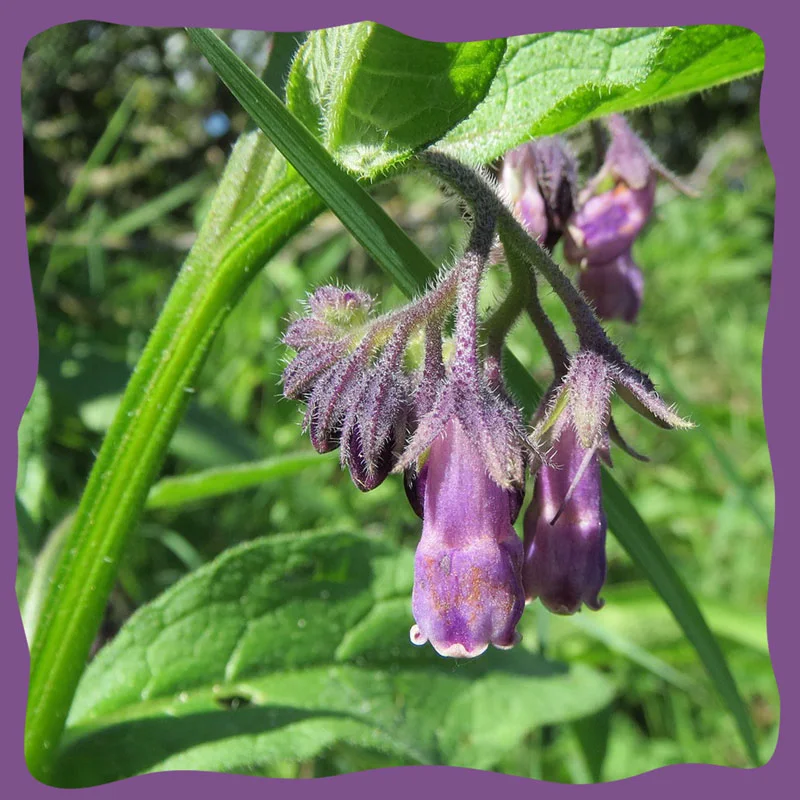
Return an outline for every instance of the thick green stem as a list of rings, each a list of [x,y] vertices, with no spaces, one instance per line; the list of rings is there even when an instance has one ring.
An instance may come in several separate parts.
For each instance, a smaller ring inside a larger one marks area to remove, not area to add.
[[[323,209],[319,197],[291,169],[265,193],[256,196],[245,221],[235,225],[229,213],[233,203],[221,202],[224,212],[212,211],[173,288],[129,384],[93,468],[50,591],[46,599],[32,649],[25,750],[28,767],[36,778],[47,781],[69,708],[109,596],[123,549],[144,505],[150,487],[162,463],[168,442],[178,423],[214,335],[233,306],[263,264],[299,229]],[[252,197],[248,187],[223,182],[221,193]]]

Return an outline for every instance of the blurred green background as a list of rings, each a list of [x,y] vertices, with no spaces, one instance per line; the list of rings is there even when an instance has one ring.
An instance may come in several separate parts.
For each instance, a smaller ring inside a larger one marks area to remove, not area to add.
[[[17,499],[21,535],[18,592],[24,598],[34,559],[51,531],[75,506],[126,382],[206,210],[229,151],[247,118],[182,32],[83,22],[49,29],[29,43],[22,74],[25,192],[31,272],[40,342],[39,379],[20,431],[20,468]],[[633,123],[665,163],[704,188],[701,199],[682,198],[666,185],[659,187],[655,217],[633,249],[648,282],[639,323],[609,327],[625,352],[698,427],[689,433],[664,433],[619,407],[616,420],[632,445],[653,459],[644,466],[616,452],[615,473],[696,597],[724,648],[751,712],[763,760],[770,758],[778,734],[779,704],[766,642],[765,613],[772,539],[773,487],[761,405],[761,353],[769,297],[775,183],[759,132],[759,80],[753,78],[632,116]],[[540,729],[497,767],[503,771],[564,782],[585,782],[599,775],[579,744],[591,726],[609,727],[610,734],[599,777],[610,781],[670,763],[696,762],[746,766],[746,756],[731,719],[709,687],[695,654],[658,598],[610,536],[606,609],[565,620],[528,610],[522,632],[554,657],[591,664],[613,676],[620,688],[613,706],[588,722]],[[287,319],[312,287],[332,280],[364,287],[390,308],[403,298],[331,215],[324,215],[268,264],[227,320],[198,382],[189,412],[172,443],[164,475],[311,449],[300,430],[301,409],[281,398],[278,380],[287,354],[279,341]],[[421,529],[397,477],[364,496],[330,458],[298,476],[188,508],[148,512],[130,547],[97,646],[108,640],[131,611],[234,543],[276,533],[343,523],[413,547]],[[436,261],[448,260],[464,235],[458,207],[416,177],[376,187],[373,195]],[[286,776],[318,776],[385,765],[380,756],[340,746],[311,762],[286,766]],[[511,347],[542,383],[548,383],[548,362],[530,324],[522,322],[512,332]],[[227,31],[225,39],[257,71],[267,62],[268,33]],[[487,305],[502,294],[504,280],[493,274],[485,293]],[[566,333],[566,317],[550,295],[544,304]],[[589,132],[570,132],[575,147],[590,150]]]

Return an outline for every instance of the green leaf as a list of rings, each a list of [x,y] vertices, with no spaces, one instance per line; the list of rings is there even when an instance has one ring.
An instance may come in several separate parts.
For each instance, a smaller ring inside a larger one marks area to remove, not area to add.
[[[48,480],[45,456],[50,420],[51,403],[48,385],[38,376],[33,392],[20,422],[17,439],[18,445],[18,465],[16,485],[16,495],[18,504],[24,508],[28,519],[33,526],[37,526],[41,522],[44,496]],[[38,546],[38,541],[33,531],[29,530],[32,535],[26,541],[27,547],[35,553]]]
[[[413,763],[458,763],[489,766],[537,726],[576,718],[599,709],[612,700],[614,687],[596,671],[548,661],[520,647],[509,653],[496,651],[467,664],[439,658],[431,648],[415,648],[408,640],[413,553],[342,530],[270,537],[229,550],[138,611],[89,666],[76,695],[57,775],[59,782],[72,786],[108,781],[145,771],[169,769],[243,770],[281,760],[310,758],[339,740],[389,753]]]
[[[593,782],[598,783],[602,780],[603,766],[608,748],[612,710],[607,708],[595,714],[585,717],[572,724],[573,730],[579,747],[586,765],[587,772]]]
[[[408,294],[421,289],[437,270],[416,245],[370,197],[354,178],[338,164],[315,137],[229,48],[213,32],[203,29],[189,29],[189,35],[255,122],[302,177],[339,218],[348,230]]]
[[[271,481],[289,478],[309,468],[324,466],[335,460],[336,454],[299,453],[280,456],[265,460],[231,465],[163,479],[152,486],[146,502],[146,509],[179,508],[189,504],[260,486]],[[31,564],[26,565],[25,586],[20,586],[23,622],[28,640],[32,641],[43,603],[59,562],[64,545],[75,517],[75,513],[68,513],[49,534],[41,551]],[[175,532],[159,528],[158,539],[176,555],[191,570],[203,564],[203,559],[189,542]]]
[[[448,765],[488,770],[506,753],[521,744],[528,733],[544,725],[574,721],[607,706],[614,697],[609,682],[587,666],[577,665],[556,667],[554,663],[526,655],[528,670],[525,674],[512,674],[510,670],[490,673],[480,681],[475,681],[457,697],[450,707],[439,734],[440,745],[448,754]]]
[[[658,103],[763,70],[764,50],[760,37],[748,29],[732,26],[706,25],[681,28],[622,28],[543,33],[508,38],[505,56],[486,99],[469,118],[452,130],[437,147],[461,160],[486,163],[533,137],[561,132],[586,120]]]
[[[419,40],[375,23],[365,22],[312,32],[300,49],[293,65],[287,88],[287,106],[341,164],[362,177],[376,177],[423,146],[438,140],[457,123],[469,115],[486,94],[505,51],[505,40],[459,43],[444,43]]]
[[[333,463],[339,457],[336,453],[322,455],[312,452],[277,457],[207,470],[197,473],[163,479],[153,486],[147,500],[147,509],[179,507],[192,502],[213,498],[259,486],[270,480],[281,479],[293,476],[309,468],[320,467]]]

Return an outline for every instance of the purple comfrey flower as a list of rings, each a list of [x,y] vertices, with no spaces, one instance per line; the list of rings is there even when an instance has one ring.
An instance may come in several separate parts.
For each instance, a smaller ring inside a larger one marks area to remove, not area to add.
[[[644,281],[643,275],[631,258],[631,247],[652,213],[657,179],[660,175],[686,194],[695,193],[662,165],[620,115],[612,115],[604,121],[612,137],[602,167],[581,194],[580,205],[568,223],[564,251],[566,260],[583,268],[580,279],[580,288],[594,305],[597,315],[603,319],[622,319],[628,322],[634,322],[641,305]],[[610,187],[600,192],[609,182]]]
[[[629,250],[634,240],[644,226],[652,210],[655,193],[655,178],[640,189],[633,189],[622,182],[609,191],[589,198],[573,216],[568,223],[564,249],[566,259],[571,263],[585,267],[606,264]]]
[[[535,153],[533,143],[529,142],[507,153],[503,161],[500,180],[517,215],[531,235],[543,245],[547,232],[547,216],[544,199],[539,188],[536,173]]]
[[[598,597],[605,578],[605,549],[606,523],[601,500],[600,459],[610,462],[609,447],[611,438],[635,458],[645,459],[628,447],[618,432],[611,416],[611,398],[615,391],[636,410],[664,427],[692,427],[660,399],[648,378],[630,367],[623,367],[593,351],[583,350],[576,354],[562,383],[550,388],[537,415],[533,436],[551,449],[548,459],[537,472],[533,501],[525,516],[525,556],[523,575],[526,597],[530,601],[538,597],[549,610],[562,614],[574,614],[584,604],[597,611],[602,604]]]
[[[548,137],[526,143],[506,154],[501,171],[501,182],[513,207],[531,235],[551,251],[561,237],[567,220],[573,212],[577,165],[564,140],[559,137]]]
[[[502,649],[511,647],[520,639],[515,630],[524,608],[521,568],[523,555],[522,544],[512,526],[515,498],[493,481],[468,432],[457,419],[451,419],[432,445],[424,468],[424,482],[415,487],[416,498],[422,497],[423,515],[423,533],[416,554],[412,609],[416,623],[410,631],[411,641],[419,645],[429,641],[440,655],[452,657],[475,657],[484,652],[490,644]]]
[[[631,257],[629,250],[609,262],[589,267],[581,271],[579,279],[579,287],[583,293],[591,302],[598,316],[605,320],[620,319],[630,323],[634,322],[641,307],[644,289],[644,276]]]
[[[524,552],[523,581],[527,602],[539,598],[545,607],[556,614],[572,614],[580,610],[583,604],[598,611],[604,603],[598,597],[606,577],[606,519],[602,508],[599,458],[597,452],[585,448],[581,445],[574,426],[564,425],[554,447],[550,462],[542,466],[536,476],[533,500],[526,513],[524,523]]]

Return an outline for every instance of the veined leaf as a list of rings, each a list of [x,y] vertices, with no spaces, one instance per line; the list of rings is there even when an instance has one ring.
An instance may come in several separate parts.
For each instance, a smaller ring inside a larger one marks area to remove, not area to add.
[[[532,137],[557,133],[589,119],[645,106],[697,91],[760,71],[764,63],[764,46],[759,36],[748,29],[733,26],[706,25],[681,28],[622,28],[543,33],[508,38],[505,56],[487,97],[471,116],[451,131],[437,147],[467,162],[487,163]]]
[[[321,467],[334,462],[335,454],[323,455],[311,452],[284,455],[258,461],[240,463],[162,479],[151,487],[146,503],[146,509],[178,508],[193,503],[260,486],[270,481],[285,479],[313,467]],[[21,602],[23,622],[28,640],[32,641],[44,600],[76,515],[72,511],[51,531],[38,555],[30,554],[25,576],[26,582]],[[173,532],[168,532],[173,534],[160,539],[192,570],[202,561],[190,544]]]
[[[423,146],[436,141],[461,120],[467,117],[486,95],[505,50],[505,40],[458,43],[445,43],[420,40],[375,23],[362,23],[313,31],[298,52],[287,84],[287,105],[340,163],[361,177],[375,177]]]
[[[188,576],[150,604],[140,609],[89,666],[76,695],[57,776],[59,782],[72,786],[109,781],[146,771],[170,769],[240,770],[281,760],[312,757],[339,740],[387,752],[415,763],[490,765],[534,728],[592,713],[610,702],[615,688],[593,669],[551,662],[520,647],[510,653],[493,652],[466,664],[440,658],[430,647],[416,648],[408,641],[413,554],[342,530],[269,537],[225,552],[215,561]],[[360,627],[357,647],[349,633]],[[480,741],[474,738],[476,720],[480,725]]]

